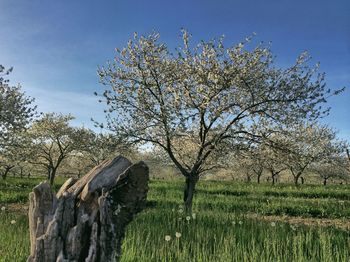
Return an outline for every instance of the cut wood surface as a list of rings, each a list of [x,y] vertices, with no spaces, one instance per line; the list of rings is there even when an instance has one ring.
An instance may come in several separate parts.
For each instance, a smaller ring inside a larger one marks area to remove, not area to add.
[[[149,174],[147,165],[143,162],[133,164],[126,158],[119,156],[110,161],[106,161],[93,169],[83,177],[78,180],[72,178],[67,180],[56,194],[52,190],[48,182],[44,182],[35,187],[29,196],[29,223],[31,247],[29,256],[27,261],[31,262],[86,261],[119,261],[121,254],[121,247],[127,225],[137,213],[145,207],[148,185]]]

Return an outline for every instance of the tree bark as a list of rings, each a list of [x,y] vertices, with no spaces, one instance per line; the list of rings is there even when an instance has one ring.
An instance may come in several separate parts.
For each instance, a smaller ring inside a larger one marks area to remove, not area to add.
[[[198,178],[196,175],[195,177],[187,176],[186,179],[186,181],[184,193],[184,202],[185,210],[187,213],[191,213],[192,211],[193,195],[194,197],[196,183],[198,182]]]
[[[48,182],[42,183],[35,187],[30,195],[29,224],[31,245],[30,254],[27,261],[31,262],[84,261],[88,262],[119,261],[121,256],[121,247],[127,225],[137,213],[145,207],[149,175],[147,166],[143,161],[133,165],[130,161],[120,156],[111,161],[107,161],[96,167],[80,179],[76,180],[71,178],[67,180],[56,194],[52,190]]]

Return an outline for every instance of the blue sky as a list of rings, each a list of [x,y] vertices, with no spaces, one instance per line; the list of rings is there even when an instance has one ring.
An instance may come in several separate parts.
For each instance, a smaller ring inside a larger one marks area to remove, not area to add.
[[[277,63],[282,66],[291,65],[299,53],[308,50],[316,62],[321,62],[321,70],[326,72],[326,80],[328,87],[335,89],[347,86],[347,90],[342,95],[329,99],[329,104],[332,108],[330,116],[321,121],[339,129],[339,137],[350,140],[350,0],[231,0],[194,0],[163,1],[143,0],[134,1],[102,0],[55,0],[0,0],[0,63],[7,67],[15,66],[10,78],[13,84],[20,82],[27,94],[35,97],[40,111],[52,111],[72,114],[76,117],[75,124],[91,127],[90,117],[103,120],[103,107],[99,105],[93,91],[102,91],[96,72],[97,66],[103,65],[114,57],[114,48],[124,46],[135,30],[143,35],[155,30],[160,32],[162,41],[174,47],[180,42],[180,28],[186,28],[191,32],[194,41],[216,37],[225,34],[227,45],[237,43],[253,32],[257,32],[256,41],[272,42],[272,50],[277,56]]]

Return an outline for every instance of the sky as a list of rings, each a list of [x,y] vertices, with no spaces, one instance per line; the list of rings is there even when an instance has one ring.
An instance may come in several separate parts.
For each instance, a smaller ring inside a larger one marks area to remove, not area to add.
[[[157,0],[59,0],[30,0],[0,0],[0,63],[6,67],[14,66],[14,70],[9,77],[12,84],[20,83],[25,92],[36,99],[39,111],[69,113],[75,116],[74,124],[92,128],[91,117],[100,121],[104,119],[103,107],[92,93],[104,91],[96,73],[98,66],[104,66],[108,60],[113,60],[116,47],[124,47],[135,31],[146,35],[154,31],[160,32],[162,41],[172,48],[181,43],[181,28],[186,28],[193,36],[193,41],[206,40],[225,35],[225,42],[227,46],[238,43],[254,32],[257,34],[254,41],[272,42],[272,51],[277,57],[277,65],[284,67],[292,64],[301,52],[308,51],[313,58],[312,63],[321,62],[321,71],[326,72],[326,86],[334,90],[344,87],[348,87],[341,95],[330,98],[328,104],[332,109],[329,116],[320,121],[339,130],[339,138],[350,140],[350,0],[193,0],[179,0],[175,1]]]

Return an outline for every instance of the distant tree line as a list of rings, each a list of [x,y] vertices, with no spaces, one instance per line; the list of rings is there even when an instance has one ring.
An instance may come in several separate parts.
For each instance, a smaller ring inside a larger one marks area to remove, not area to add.
[[[262,143],[252,145],[245,150],[238,152],[232,156],[232,160],[238,163],[235,167],[245,172],[247,181],[250,181],[254,176],[259,184],[264,172],[269,174],[269,180],[274,184],[281,173],[288,173],[293,179],[295,185],[303,184],[306,178],[312,174],[318,175],[326,186],[328,180],[332,178],[342,181],[350,180],[350,173],[348,167],[348,161],[346,156],[347,142],[337,139],[335,131],[329,127],[315,123],[309,124],[304,123],[293,126],[286,130],[281,130],[266,137]]]

